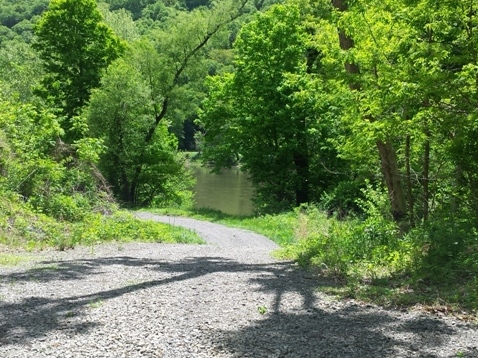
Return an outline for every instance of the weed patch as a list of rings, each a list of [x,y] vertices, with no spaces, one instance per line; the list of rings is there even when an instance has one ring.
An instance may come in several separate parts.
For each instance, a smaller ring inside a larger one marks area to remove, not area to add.
[[[52,246],[58,250],[66,250],[79,245],[93,245],[105,242],[130,242],[134,241],[166,243],[194,243],[198,244],[203,242],[195,232],[190,230],[171,226],[161,223],[140,220],[126,211],[114,211],[110,216],[92,212],[83,215],[80,221],[59,220],[34,211],[26,204],[13,195],[7,201],[0,204],[0,244],[4,246],[9,250],[17,250],[38,251]],[[20,256],[3,254],[0,258],[0,264],[14,265],[21,260]]]

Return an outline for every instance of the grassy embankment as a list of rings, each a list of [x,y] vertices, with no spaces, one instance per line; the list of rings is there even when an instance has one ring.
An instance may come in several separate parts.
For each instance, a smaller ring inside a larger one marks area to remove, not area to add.
[[[444,238],[437,238],[436,246],[427,239],[429,233],[422,228],[411,231],[408,235],[400,236],[394,224],[376,217],[362,221],[357,219],[342,221],[329,217],[314,207],[281,214],[255,217],[235,217],[211,210],[185,210],[171,209],[155,210],[159,214],[181,215],[247,229],[263,234],[278,243],[282,247],[274,254],[281,258],[296,260],[302,266],[325,279],[326,285],[321,284],[319,289],[342,298],[352,298],[365,302],[370,302],[390,307],[418,307],[439,314],[452,314],[469,320],[478,321],[478,252],[471,253],[472,247],[464,247],[463,250],[450,253]]]
[[[108,215],[103,215],[99,213],[82,213],[81,220],[71,221],[55,219],[33,211],[24,203],[13,195],[1,197],[0,206],[0,265],[14,265],[27,258],[20,253],[24,251],[37,251],[49,248],[60,250],[68,249],[78,245],[92,245],[109,242],[119,242],[124,243],[133,241],[175,243],[203,243],[196,233],[190,230],[171,226],[161,223],[139,220],[130,213],[112,208],[112,213]]]

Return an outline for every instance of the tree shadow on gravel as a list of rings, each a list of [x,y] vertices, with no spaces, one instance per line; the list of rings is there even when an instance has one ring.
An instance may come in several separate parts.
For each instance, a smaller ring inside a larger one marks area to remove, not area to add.
[[[20,302],[8,303],[0,300],[0,346],[13,343],[26,343],[29,339],[42,337],[52,331],[66,331],[70,336],[84,333],[95,329],[99,323],[88,321],[88,309],[94,302],[105,301],[138,291],[158,287],[175,282],[184,282],[215,273],[236,273],[245,272],[251,275],[251,288],[274,296],[273,306],[263,315],[259,315],[254,323],[238,330],[212,331],[205,336],[218,350],[239,357],[443,357],[438,352],[452,337],[455,332],[454,328],[437,319],[421,316],[400,320],[385,311],[349,304],[330,305],[325,308],[319,305],[316,289],[321,283],[308,277],[307,273],[288,262],[279,262],[272,264],[246,264],[222,257],[196,257],[174,262],[123,256],[108,258],[100,258],[42,263],[46,269],[34,269],[19,273],[4,274],[0,276],[0,283],[17,285],[31,281],[45,284],[45,294],[41,297],[25,297]],[[76,282],[109,270],[109,266],[132,267],[152,273],[156,279],[87,294],[73,294],[69,297],[53,298],[48,292],[48,283],[60,281],[74,288]],[[284,297],[288,294],[299,294],[302,300],[301,308],[295,313],[283,311]],[[387,331],[398,332],[400,339],[388,337]],[[477,353],[472,347],[456,347],[466,354],[468,350]]]
[[[167,269],[177,272],[185,272],[196,267],[202,267],[207,273],[218,269],[223,272],[255,271],[259,274],[249,281],[260,291],[274,296],[273,306],[266,308],[267,312],[252,324],[237,330],[213,331],[208,338],[217,348],[218,352],[226,352],[236,357],[290,357],[314,357],[349,357],[353,358],[368,357],[450,357],[450,354],[442,355],[439,350],[450,342],[456,329],[433,316],[417,315],[413,317],[397,319],[398,311],[393,315],[372,305],[359,305],[353,302],[327,305],[324,309],[318,301],[317,288],[322,282],[311,278],[307,272],[294,266],[289,262],[278,263],[274,265],[239,265],[233,261],[226,261],[220,258],[200,258],[180,263],[168,265]],[[289,294],[299,294],[302,300],[301,309],[296,312],[284,312],[283,305],[287,306],[285,296]],[[461,352],[466,357],[478,357],[477,347],[463,347],[455,343],[456,353]]]
[[[99,275],[104,272],[100,268],[113,265],[133,267],[136,266],[141,267],[145,267],[149,265],[156,265],[160,264],[157,260],[145,259],[126,256],[120,256],[118,257],[74,260],[68,261],[42,261],[37,264],[38,267],[33,268],[26,271],[9,273],[10,274],[0,274],[0,283],[10,283],[33,282],[47,283],[53,281],[65,281],[80,280],[92,275]]]
[[[258,321],[251,325],[236,331],[216,331],[212,333],[211,338],[220,351],[225,351],[235,357],[276,357],[301,358],[334,357],[349,358],[372,357],[455,357],[456,352],[476,352],[470,356],[476,357],[477,351],[471,348],[456,346],[455,353],[439,353],[443,348],[450,343],[453,330],[438,322],[423,317],[414,319],[421,324],[427,326],[427,332],[419,333],[412,329],[405,329],[406,325],[397,324],[394,319],[384,314],[371,313],[360,309],[361,312],[349,313],[338,311],[333,313],[327,312],[316,312],[292,314],[288,313],[271,313],[263,320]],[[385,332],[398,331],[392,335]],[[219,342],[213,337],[222,337]]]

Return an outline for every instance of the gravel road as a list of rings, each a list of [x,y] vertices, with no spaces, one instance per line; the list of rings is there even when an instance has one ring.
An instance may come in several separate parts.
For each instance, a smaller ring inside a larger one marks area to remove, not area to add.
[[[99,245],[93,248],[80,247],[64,252],[49,251],[33,254],[30,260],[16,267],[0,268],[0,358],[81,357],[252,357],[332,357],[336,358],[389,357],[478,357],[478,328],[450,318],[439,318],[418,312],[394,311],[350,301],[336,301],[316,290],[321,283],[291,263],[271,259],[270,252],[277,246],[264,237],[245,231],[190,219],[158,216],[141,212],[141,218],[156,220],[194,229],[207,241],[208,245],[177,245],[140,243]]]

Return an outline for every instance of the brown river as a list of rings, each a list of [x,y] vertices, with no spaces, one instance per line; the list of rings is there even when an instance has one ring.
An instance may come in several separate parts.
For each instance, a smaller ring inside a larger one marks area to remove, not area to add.
[[[228,214],[239,215],[250,215],[253,211],[253,206],[251,200],[253,193],[253,188],[245,173],[241,172],[239,168],[223,169],[221,174],[211,174],[209,168],[205,168],[196,163],[188,163],[188,167],[192,170],[193,174],[196,179],[196,184],[194,188],[196,205],[195,203],[195,208],[209,208],[221,211]]]

